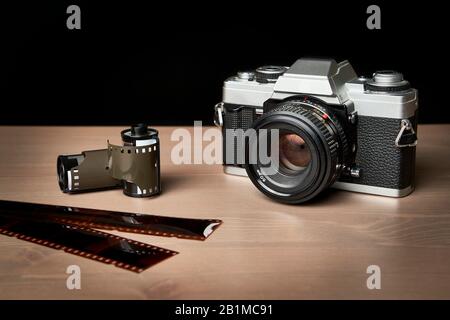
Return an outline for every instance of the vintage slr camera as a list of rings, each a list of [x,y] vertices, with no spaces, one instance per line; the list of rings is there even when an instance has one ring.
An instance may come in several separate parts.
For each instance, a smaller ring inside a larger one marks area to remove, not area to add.
[[[225,81],[223,89],[223,101],[215,106],[215,123],[223,129],[224,171],[230,174],[247,175],[258,189],[268,196],[285,203],[299,203],[311,199],[330,186],[344,190],[394,197],[401,197],[410,194],[414,188],[415,162],[418,100],[417,93],[403,77],[401,73],[393,71],[379,71],[374,73],[372,78],[358,77],[348,61],[338,63],[331,59],[309,59],[304,58],[296,61],[291,67],[265,66],[249,72],[241,72]],[[258,160],[250,164],[248,154],[252,143],[260,143],[245,136],[249,128],[259,134],[260,129],[278,130],[278,149],[279,165],[276,173],[266,174],[264,165]],[[244,141],[242,147],[238,141]]]

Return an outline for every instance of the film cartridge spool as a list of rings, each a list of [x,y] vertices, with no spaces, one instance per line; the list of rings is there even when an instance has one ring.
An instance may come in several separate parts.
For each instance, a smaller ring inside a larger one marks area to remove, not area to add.
[[[137,124],[128,129],[121,132],[123,146],[118,146],[108,143],[108,149],[84,151],[80,154],[58,156],[57,163],[58,180],[61,190],[66,193],[76,193],[123,187],[124,194],[133,197],[148,197],[159,194],[161,190],[160,175],[160,156],[158,131],[148,127],[144,124]]]

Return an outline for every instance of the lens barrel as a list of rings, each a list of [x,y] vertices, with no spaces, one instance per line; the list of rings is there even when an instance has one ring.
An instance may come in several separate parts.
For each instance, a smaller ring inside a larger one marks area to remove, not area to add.
[[[261,116],[253,125],[257,135],[264,129],[278,131],[279,141],[279,159],[273,163],[278,163],[278,168],[269,173],[265,166],[259,159],[259,155],[254,158],[258,160],[254,163],[250,163],[248,154],[252,149],[250,143],[260,143],[259,140],[246,140],[246,171],[253,184],[262,192],[273,199],[286,203],[299,203],[307,201],[313,198],[334,182],[340,173],[344,159],[348,154],[347,139],[341,125],[329,110],[326,103],[317,99],[303,97],[302,99],[286,101],[279,104],[271,111]]]

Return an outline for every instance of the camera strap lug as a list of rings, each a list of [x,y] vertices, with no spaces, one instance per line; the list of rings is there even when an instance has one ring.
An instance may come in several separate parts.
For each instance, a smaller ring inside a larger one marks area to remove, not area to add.
[[[395,140],[395,146],[400,148],[405,147],[413,147],[417,145],[417,136],[411,123],[408,119],[403,119],[401,122],[401,127],[396,139]]]
[[[222,127],[223,125],[223,119],[224,107],[223,109],[224,103],[222,102],[215,104],[214,124],[219,127]]]

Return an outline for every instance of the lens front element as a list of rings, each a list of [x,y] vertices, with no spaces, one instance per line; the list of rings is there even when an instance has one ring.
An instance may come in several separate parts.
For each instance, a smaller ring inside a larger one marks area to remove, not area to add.
[[[280,133],[279,144],[279,150],[280,164],[286,168],[293,171],[297,171],[304,170],[308,166],[311,161],[311,153],[308,146],[302,137],[296,134],[288,132]]]

